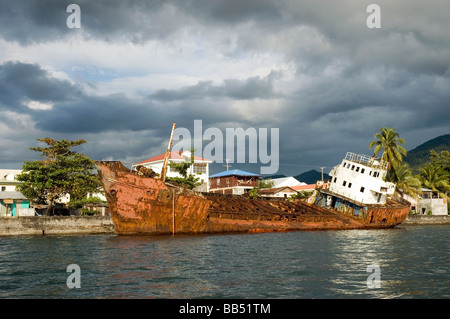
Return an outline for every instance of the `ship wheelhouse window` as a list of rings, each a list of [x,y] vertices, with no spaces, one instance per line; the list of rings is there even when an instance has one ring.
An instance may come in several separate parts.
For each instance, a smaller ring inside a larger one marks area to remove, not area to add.
[[[343,186],[346,186],[346,183],[348,182],[344,181],[343,182]]]
[[[363,193],[365,189],[364,187],[361,187],[360,190],[361,193]]]
[[[337,179],[338,178],[334,177],[334,183],[336,183]]]

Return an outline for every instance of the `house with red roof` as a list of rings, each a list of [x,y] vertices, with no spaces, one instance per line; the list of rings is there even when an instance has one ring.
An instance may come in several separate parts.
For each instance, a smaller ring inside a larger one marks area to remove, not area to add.
[[[188,175],[190,174],[194,175],[198,177],[203,181],[202,185],[198,186],[195,190],[203,192],[209,192],[209,165],[213,161],[203,158],[194,155],[194,162],[188,171]],[[156,156],[132,165],[132,169],[134,169],[140,165],[144,167],[152,169],[155,172],[159,174],[161,173],[165,156],[165,153]],[[182,163],[191,159],[191,152],[187,150],[185,151],[174,151],[170,152],[169,163]],[[180,176],[179,172],[173,169],[168,164],[166,175],[168,177],[175,177]]]
[[[306,192],[314,191],[317,185],[315,184],[304,184],[306,185],[291,186],[291,188],[299,192],[300,191],[308,191]],[[327,187],[327,183],[324,183],[323,186],[325,188]]]

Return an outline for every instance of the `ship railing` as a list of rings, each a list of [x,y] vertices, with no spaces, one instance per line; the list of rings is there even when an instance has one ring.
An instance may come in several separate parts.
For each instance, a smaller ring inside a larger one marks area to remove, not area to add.
[[[384,169],[385,171],[388,167],[388,163],[385,161],[381,159],[372,156],[372,157],[368,156],[364,154],[358,154],[350,152],[347,152],[346,157],[345,155],[345,160],[366,165],[371,167]]]

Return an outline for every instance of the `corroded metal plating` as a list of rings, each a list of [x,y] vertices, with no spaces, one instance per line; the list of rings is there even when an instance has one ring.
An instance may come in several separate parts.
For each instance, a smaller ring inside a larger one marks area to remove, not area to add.
[[[151,171],[143,173],[131,171],[119,162],[98,162],[99,174],[103,184],[116,232],[120,234],[188,234],[234,232],[265,232],[307,230],[329,230],[371,228],[384,228],[393,227],[404,221],[409,211],[409,207],[398,203],[392,203],[383,207],[366,207],[361,214],[356,215],[351,211],[336,211],[298,200],[289,201],[282,199],[253,199],[243,196],[200,193],[188,190],[170,183],[165,183],[158,179],[152,177]]]

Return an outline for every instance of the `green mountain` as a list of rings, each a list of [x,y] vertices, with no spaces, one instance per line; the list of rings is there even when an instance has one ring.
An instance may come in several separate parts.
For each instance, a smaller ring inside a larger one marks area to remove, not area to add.
[[[444,150],[450,151],[450,134],[446,134],[448,135],[443,135],[430,140],[426,142],[407,152],[407,156],[403,157],[403,161],[409,164],[413,171],[413,172],[417,173],[419,168],[427,163],[430,159],[430,151],[433,150],[437,152]]]
[[[322,179],[322,173],[318,171],[314,170],[310,170],[310,171],[305,172],[298,175],[294,176],[297,180],[301,182],[305,182],[307,184],[316,184],[317,181]],[[323,176],[324,181],[327,182],[329,178],[329,174],[324,173]]]

